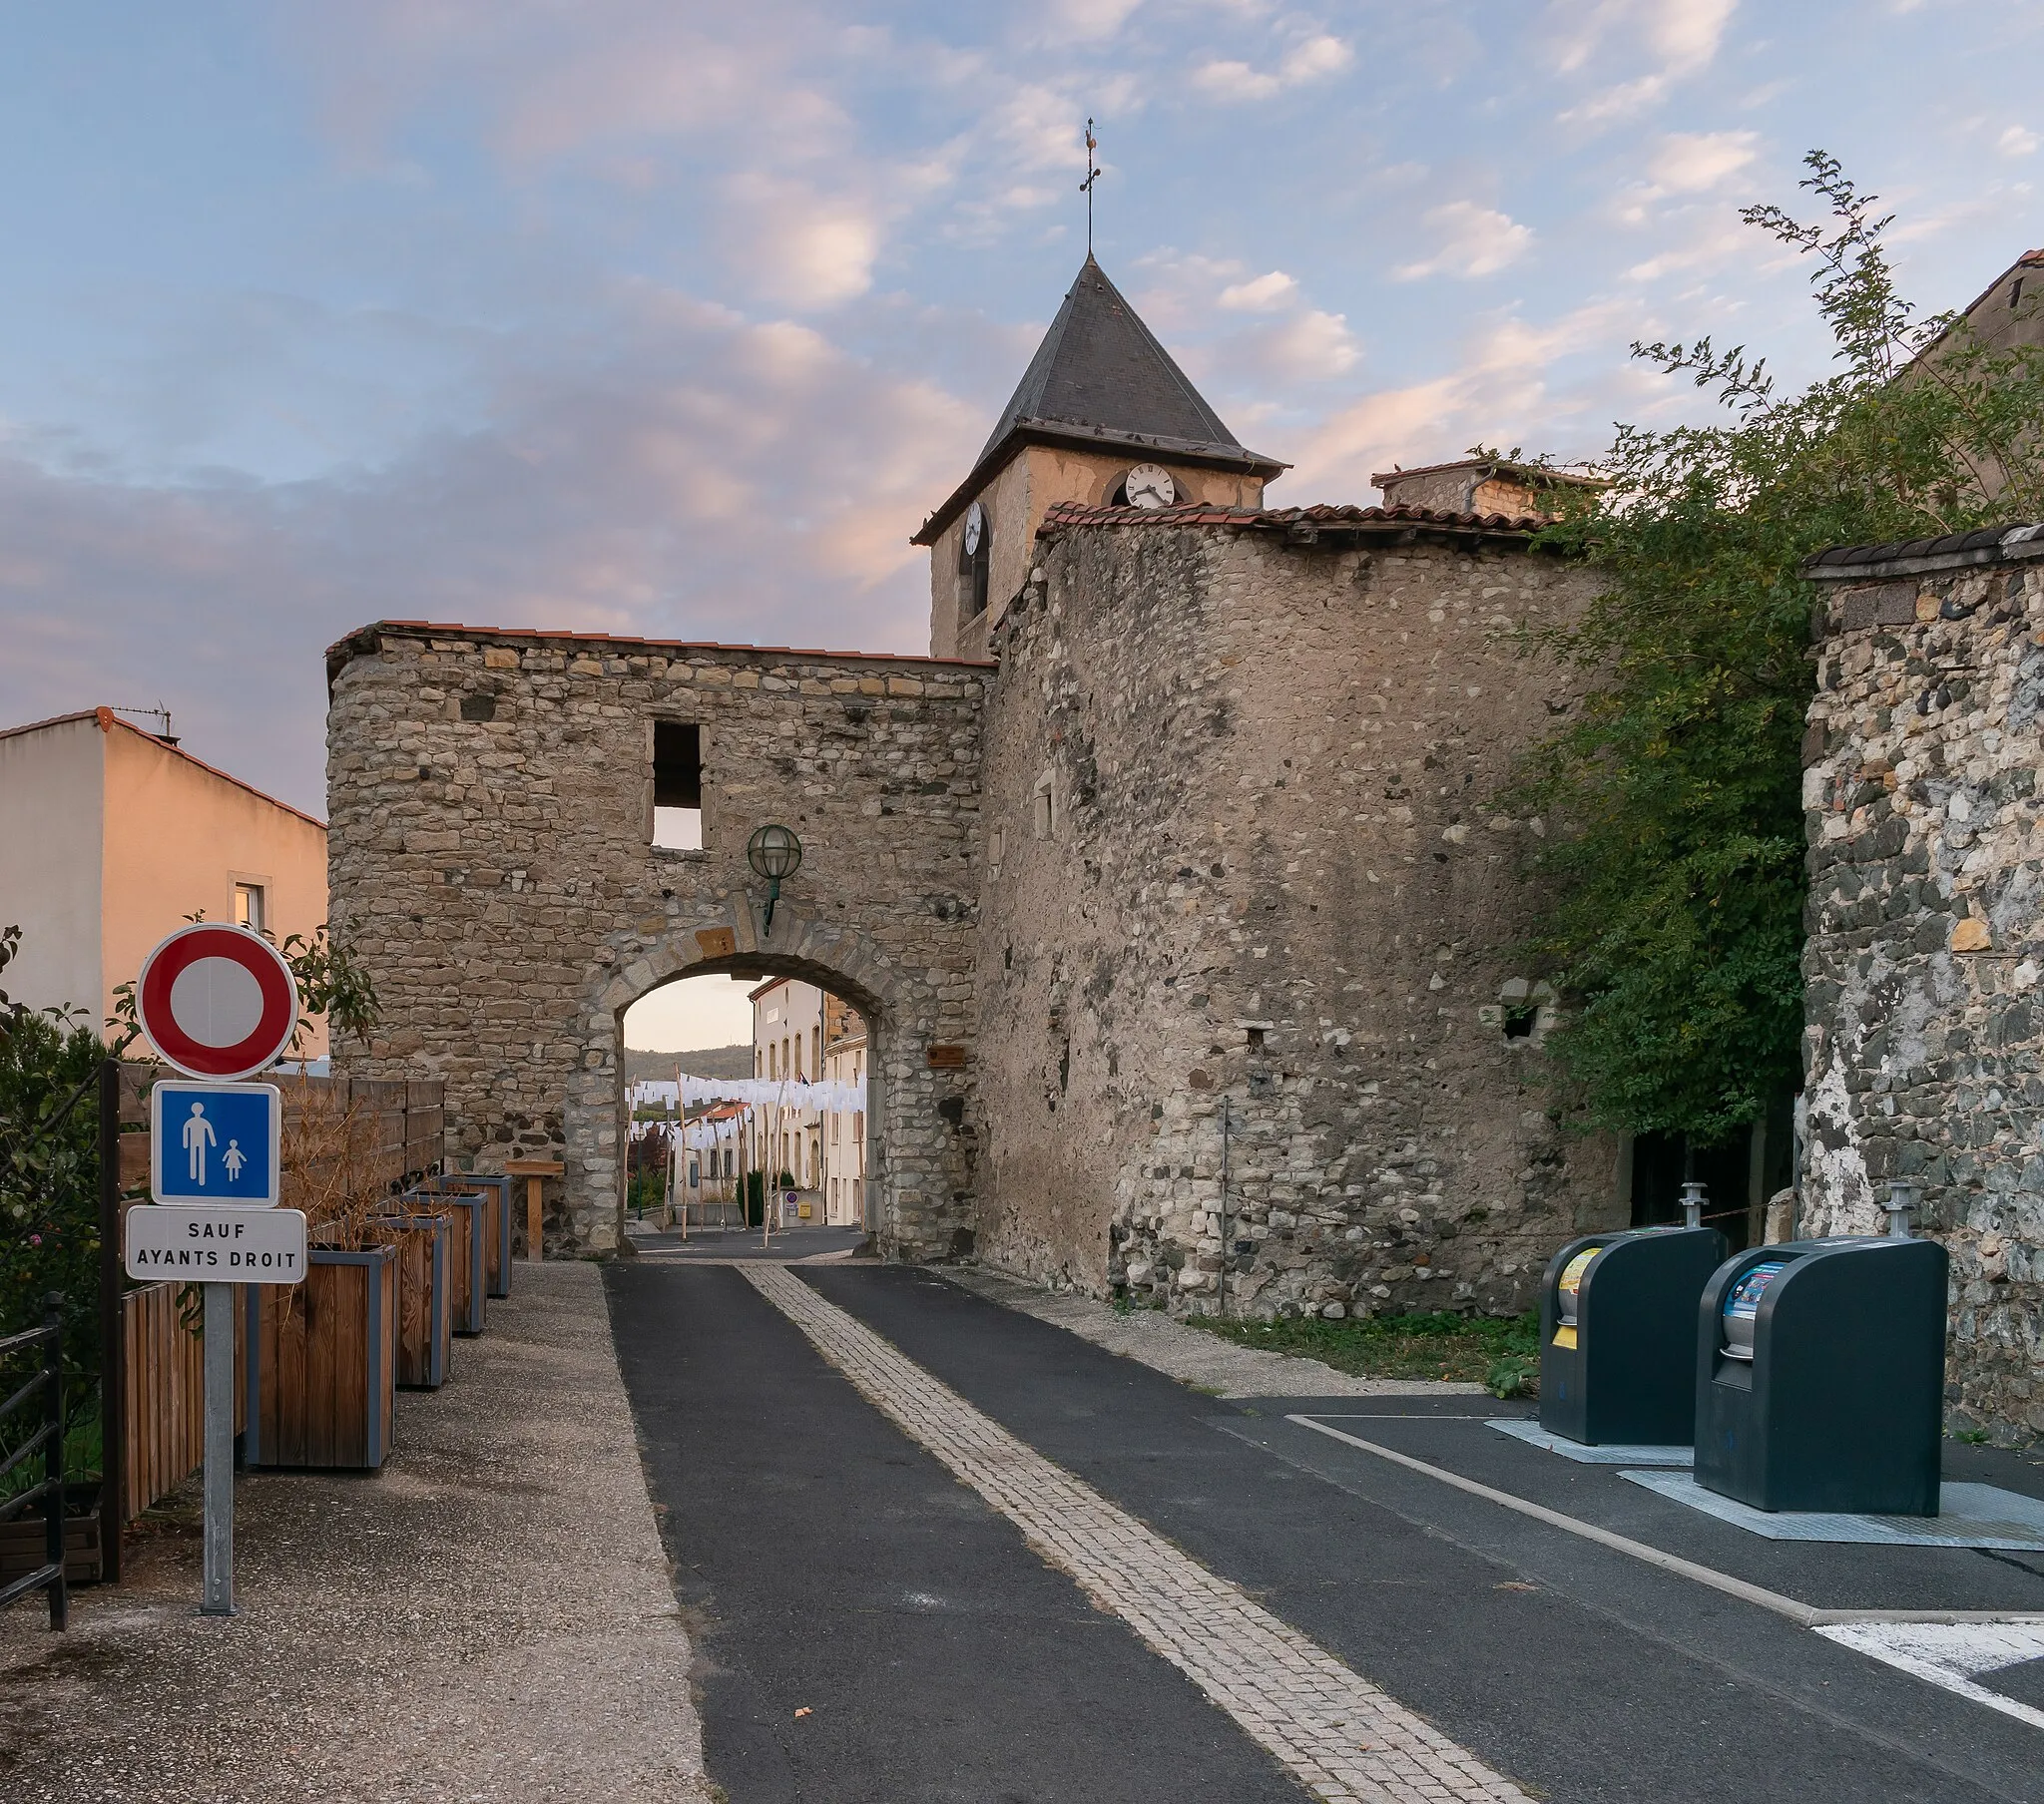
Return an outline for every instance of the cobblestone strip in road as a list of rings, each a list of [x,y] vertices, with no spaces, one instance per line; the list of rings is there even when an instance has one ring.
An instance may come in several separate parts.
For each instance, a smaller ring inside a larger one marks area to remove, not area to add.
[[[1462,1804],[1466,1800],[1526,1802],[1525,1794],[1393,1699],[1060,1467],[1048,1461],[781,1266],[746,1265],[743,1272],[870,1402],[1018,1527],[1040,1558],[1071,1576],[1098,1605],[1127,1621],[1151,1648],[1178,1667],[1306,1787],[1329,1804]]]

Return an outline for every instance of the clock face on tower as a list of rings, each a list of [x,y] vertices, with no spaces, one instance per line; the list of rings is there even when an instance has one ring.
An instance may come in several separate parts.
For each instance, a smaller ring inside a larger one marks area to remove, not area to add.
[[[986,518],[982,505],[975,501],[966,512],[963,530],[963,548],[967,559],[976,557],[985,538]]]
[[[1124,490],[1128,503],[1134,507],[1153,510],[1170,507],[1176,499],[1175,484],[1170,474],[1158,465],[1144,464],[1131,469],[1125,480]]]

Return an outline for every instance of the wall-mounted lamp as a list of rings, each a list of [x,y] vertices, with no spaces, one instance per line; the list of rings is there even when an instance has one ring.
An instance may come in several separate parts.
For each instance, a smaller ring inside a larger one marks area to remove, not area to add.
[[[749,863],[756,873],[768,881],[768,892],[764,923],[764,932],[770,936],[771,923],[782,880],[792,875],[799,867],[802,856],[801,842],[792,829],[776,824],[768,824],[757,829],[749,839],[747,851]]]

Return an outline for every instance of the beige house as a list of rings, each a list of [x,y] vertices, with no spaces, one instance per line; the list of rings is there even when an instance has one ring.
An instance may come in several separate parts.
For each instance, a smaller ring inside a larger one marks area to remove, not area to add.
[[[96,1026],[112,1012],[115,987],[134,980],[148,951],[192,915],[251,925],[276,938],[312,933],[327,919],[325,824],[191,756],[168,737],[144,731],[103,706],[0,732],[0,927],[20,925],[24,939],[4,986],[17,1003],[84,1010]],[[325,1024],[314,1021],[302,1046],[303,1057],[326,1055]]]
[[[840,1083],[864,1093],[867,1045],[865,1024],[857,1012],[827,992],[797,980],[773,978],[753,990],[755,1077],[776,1083]],[[798,1190],[814,1194],[797,1205],[831,1225],[857,1225],[863,1220],[864,1111],[763,1107],[754,1110],[754,1159],[766,1173],[770,1184],[782,1171],[791,1175]]]
[[[825,1119],[824,1179],[825,1220],[832,1226],[858,1226],[864,1221],[865,1112],[862,1108],[853,1112],[833,1112]],[[825,996],[821,1071],[825,1082],[848,1087],[863,1097],[870,1046],[863,1016],[835,996]]]

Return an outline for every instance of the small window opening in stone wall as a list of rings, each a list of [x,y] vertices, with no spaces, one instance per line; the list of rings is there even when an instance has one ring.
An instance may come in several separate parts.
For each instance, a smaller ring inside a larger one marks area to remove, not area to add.
[[[1052,778],[1049,772],[1044,772],[1037,781],[1034,798],[1034,821],[1036,838],[1050,839],[1055,837],[1057,823]]]
[[[703,850],[702,765],[701,727],[697,724],[662,720],[654,722],[654,805],[653,846],[674,850]]]
[[[1556,1023],[1558,995],[1553,986],[1544,980],[1536,983],[1522,977],[1508,979],[1499,989],[1497,1004],[1478,1011],[1481,1019],[1501,1032],[1503,1039],[1539,1046]]]
[[[1247,1030],[1247,1041],[1248,1049],[1252,1052],[1262,1052],[1266,1045],[1266,1030],[1259,1027],[1253,1027]]]

